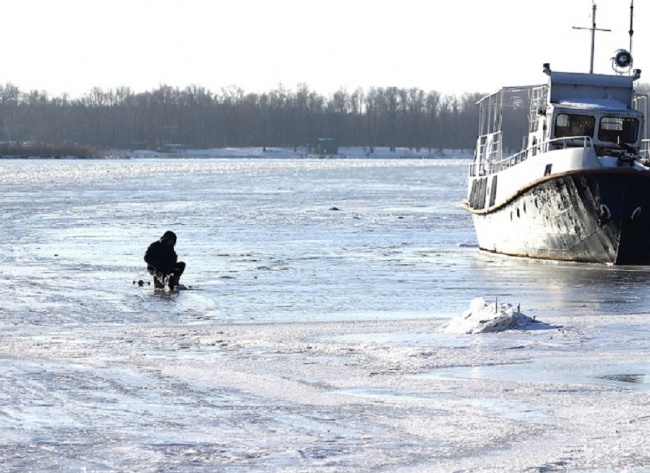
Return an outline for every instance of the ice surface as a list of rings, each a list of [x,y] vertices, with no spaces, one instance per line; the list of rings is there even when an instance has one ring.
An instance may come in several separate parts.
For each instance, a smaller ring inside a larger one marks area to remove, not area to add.
[[[0,471],[298,471],[437,471],[444,472],[645,471],[650,463],[647,436],[650,420],[647,355],[650,350],[648,269],[531,262],[478,253],[470,220],[457,205],[465,195],[466,160],[276,160],[266,159],[162,159],[99,161],[0,161],[0,213],[3,217],[0,298]],[[510,303],[551,328],[470,334],[445,332],[442,327],[463,312],[474,296]],[[132,282],[148,278],[141,258],[148,244],[170,228],[179,235],[177,251],[188,266],[182,282],[197,289],[166,294]]]

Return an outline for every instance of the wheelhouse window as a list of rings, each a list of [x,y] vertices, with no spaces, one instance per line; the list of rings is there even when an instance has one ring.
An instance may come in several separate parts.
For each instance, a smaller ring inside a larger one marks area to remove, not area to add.
[[[638,120],[634,118],[624,117],[616,117],[606,116],[601,119],[598,134],[598,139],[601,141],[617,143],[635,143],[637,138],[638,128]]]
[[[595,126],[595,117],[588,115],[566,114],[558,114],[556,120],[554,133],[556,138],[569,137],[577,137],[586,136],[593,137]]]

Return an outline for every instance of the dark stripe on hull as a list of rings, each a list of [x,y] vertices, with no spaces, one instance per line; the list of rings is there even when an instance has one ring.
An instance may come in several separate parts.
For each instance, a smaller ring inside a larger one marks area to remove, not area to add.
[[[608,263],[623,265],[650,265],[650,172],[641,172],[623,168],[609,169],[568,173],[543,179],[523,190],[504,204],[481,211],[467,207],[472,214],[480,246],[484,250],[516,256],[569,261]]]

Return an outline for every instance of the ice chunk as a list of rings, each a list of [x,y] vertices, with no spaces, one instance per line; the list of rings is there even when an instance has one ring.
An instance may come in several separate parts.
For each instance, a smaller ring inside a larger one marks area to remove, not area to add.
[[[451,319],[448,323],[443,326],[443,331],[453,333],[466,333],[470,334],[490,332],[497,332],[506,330],[542,328],[542,326],[548,327],[521,313],[509,303],[496,301],[489,304],[481,297],[477,297],[472,300],[470,304],[470,308],[464,312],[461,316]]]

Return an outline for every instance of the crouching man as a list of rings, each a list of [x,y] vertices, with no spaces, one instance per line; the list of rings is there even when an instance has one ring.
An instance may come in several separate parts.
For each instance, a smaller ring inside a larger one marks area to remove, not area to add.
[[[185,263],[179,260],[174,249],[177,239],[175,233],[171,231],[167,231],[159,240],[152,243],[148,248],[145,254],[144,259],[147,264],[147,270],[153,276],[155,288],[163,289],[167,285],[171,291],[179,285],[181,276],[185,269]]]

